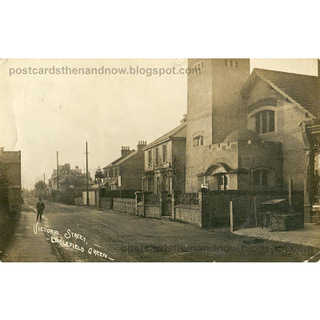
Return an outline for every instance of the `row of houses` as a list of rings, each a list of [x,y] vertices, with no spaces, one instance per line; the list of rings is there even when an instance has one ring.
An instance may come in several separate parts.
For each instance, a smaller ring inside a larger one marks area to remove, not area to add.
[[[320,77],[260,69],[255,69],[250,73],[250,59],[189,59],[188,68],[200,67],[201,73],[188,75],[188,99],[187,114],[178,126],[149,144],[144,141],[139,142],[135,151],[127,147],[121,147],[121,157],[103,168],[104,175],[103,182],[104,188],[112,190],[138,190],[155,194],[165,193],[170,194],[176,193],[187,194],[196,193],[201,190],[216,191],[269,192],[285,194],[292,189],[301,201],[300,210],[304,211],[304,218],[308,223],[318,219],[318,209],[320,201],[320,124],[319,117]]]

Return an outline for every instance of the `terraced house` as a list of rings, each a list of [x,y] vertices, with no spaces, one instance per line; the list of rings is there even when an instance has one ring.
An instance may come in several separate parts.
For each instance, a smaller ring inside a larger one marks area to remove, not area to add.
[[[139,141],[137,145],[137,150],[131,149],[127,146],[121,146],[121,157],[112,162],[108,165],[103,168],[104,176],[103,182],[104,186],[107,190],[141,190],[141,183],[143,175],[144,167],[144,151],[143,151],[147,144],[147,141]]]
[[[144,191],[151,192],[158,194],[162,192],[172,193],[173,191],[184,192],[185,180],[185,159],[186,137],[186,133],[187,123],[185,117],[179,126],[170,131],[146,146],[144,150],[144,166],[143,189]]]

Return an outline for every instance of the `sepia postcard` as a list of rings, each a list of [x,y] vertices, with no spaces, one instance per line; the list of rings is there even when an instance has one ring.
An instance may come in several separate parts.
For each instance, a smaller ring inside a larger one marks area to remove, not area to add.
[[[319,59],[288,59],[200,58],[196,59],[69,59],[62,60],[10,59],[0,61],[0,261],[5,262],[306,262],[317,262],[320,258],[320,64]]]

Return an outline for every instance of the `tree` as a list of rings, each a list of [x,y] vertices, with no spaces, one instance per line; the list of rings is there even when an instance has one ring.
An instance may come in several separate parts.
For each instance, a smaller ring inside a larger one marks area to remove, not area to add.
[[[102,182],[105,177],[103,171],[102,172],[101,168],[98,168],[95,173],[95,182],[99,185],[101,185]]]
[[[81,171],[79,167],[71,168],[70,164],[66,163],[66,164],[59,166],[59,190],[56,189],[57,183],[57,172],[58,171],[54,170],[50,179],[49,182],[51,192],[50,193],[53,200],[67,204],[74,204],[74,199],[82,196],[82,191],[86,189],[86,185],[87,181],[86,174]],[[89,174],[89,183],[91,183],[91,179]]]
[[[40,180],[41,181],[36,182],[34,189],[35,189],[35,193],[37,197],[46,197],[47,193],[47,187],[44,181]]]

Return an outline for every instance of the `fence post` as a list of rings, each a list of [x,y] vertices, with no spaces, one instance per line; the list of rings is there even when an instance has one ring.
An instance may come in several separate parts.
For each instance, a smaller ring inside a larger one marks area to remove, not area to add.
[[[137,217],[138,213],[138,192],[135,192],[135,214]]]
[[[234,230],[234,225],[233,221],[234,223],[233,216],[233,202],[231,199],[230,203],[230,207],[229,205],[230,211],[230,232],[233,232]]]
[[[293,183],[292,178],[293,177],[289,176],[288,183],[288,199],[290,211],[292,208],[292,185]]]
[[[200,226],[201,228],[204,227],[205,222],[204,221],[205,210],[204,209],[204,200],[203,193],[200,191],[198,194],[199,198],[199,202],[200,216]]]
[[[253,208],[255,221],[255,225],[256,227],[258,226],[257,213],[257,209],[256,196],[253,196]]]
[[[161,191],[159,194],[160,211],[160,219],[163,215],[163,195]]]
[[[171,218],[174,222],[176,220],[175,213],[175,195],[174,191],[172,191],[171,198]]]
[[[145,196],[143,191],[142,193],[142,209],[143,207],[142,212],[142,216],[145,217]]]

